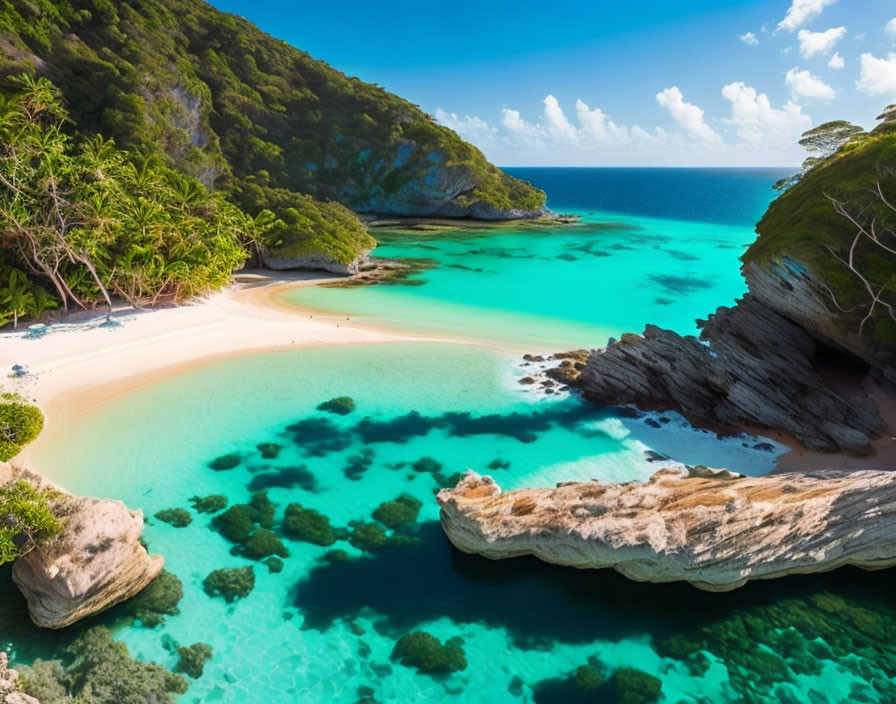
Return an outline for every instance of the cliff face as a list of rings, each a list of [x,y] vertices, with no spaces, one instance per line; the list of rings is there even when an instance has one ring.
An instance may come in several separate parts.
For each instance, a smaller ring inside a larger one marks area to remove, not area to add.
[[[729,591],[751,580],[774,578],[796,573],[825,572],[848,564],[872,570],[896,565],[896,473],[868,471],[849,473],[830,471],[748,478],[718,470],[698,468],[691,470],[663,469],[646,482],[627,483],[571,482],[549,489],[528,489],[504,493],[492,479],[469,472],[456,487],[438,492],[442,525],[451,542],[460,550],[494,559],[531,555],[551,563],[582,568],[611,568],[636,581],[662,582],[685,581],[708,591]]]
[[[130,510],[120,501],[73,496],[54,486],[38,475],[22,471],[16,476],[51,489],[51,510],[64,523],[61,533],[50,541],[40,544],[13,563],[12,577],[27,600],[30,616],[39,627],[58,628],[68,626],[134,596],[145,587],[161,572],[164,560],[160,555],[149,555],[139,541],[143,528],[143,512]]]
[[[886,426],[862,386],[862,377],[869,372],[878,379],[896,382],[896,208],[896,181],[891,166],[896,163],[896,129],[880,129],[849,144],[827,162],[811,170],[803,180],[776,200],[757,227],[760,236],[743,257],[749,293],[732,308],[721,308],[700,324],[700,339],[649,326],[643,336],[628,335],[591,355],[577,383],[588,399],[601,404],[631,404],[646,410],[677,410],[696,423],[727,431],[746,424],[788,431],[810,449],[861,454],[870,450],[870,441],[886,432]]]

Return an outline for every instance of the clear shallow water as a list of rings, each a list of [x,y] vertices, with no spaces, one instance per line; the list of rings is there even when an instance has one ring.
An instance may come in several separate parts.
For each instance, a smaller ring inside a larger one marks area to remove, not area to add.
[[[411,285],[342,289],[312,287],[285,293],[285,301],[326,312],[338,312],[390,327],[502,341],[536,350],[599,346],[626,331],[641,331],[650,321],[684,333],[696,332],[695,321],[721,305],[729,305],[745,291],[738,258],[755,237],[754,225],[773,196],[772,183],[783,174],[778,170],[578,169],[510,169],[512,173],[535,183],[549,193],[549,206],[557,212],[580,214],[581,223],[523,230],[510,227],[484,231],[465,231],[446,235],[377,230],[377,256],[388,258],[412,257],[431,260],[435,266],[414,278]]]
[[[663,702],[888,702],[894,700],[896,612],[887,572],[866,574],[853,571],[753,585],[728,595],[708,595],[683,585],[639,586],[612,573],[565,570],[526,559],[496,562],[456,553],[442,535],[433,496],[441,478],[411,466],[425,456],[440,462],[443,478],[467,468],[490,472],[503,487],[544,486],[571,479],[627,480],[648,477],[656,465],[648,461],[648,448],[686,462],[725,466],[755,474],[770,470],[774,455],[747,437],[720,441],[667,415],[651,423],[588,408],[574,399],[538,396],[516,382],[526,371],[515,357],[476,346],[416,344],[310,348],[221,361],[183,373],[92,409],[36,458],[52,477],[76,492],[120,498],[151,516],[164,507],[189,507],[188,497],[223,492],[232,503],[248,501],[252,487],[292,478],[294,485],[269,488],[268,495],[277,505],[275,531],[287,504],[297,502],[325,513],[336,527],[367,519],[380,503],[407,492],[424,503],[417,522],[391,545],[365,554],[341,540],[331,547],[347,551],[351,560],[331,565],[320,559],[330,549],[286,539],[290,553],[282,573],[270,574],[264,565],[230,554],[231,545],[209,527],[210,517],[193,513],[193,524],[180,530],[150,518],[145,536],[185,585],[179,614],[154,629],[127,622],[120,609],[101,617],[138,656],[174,666],[169,643],[210,642],[216,653],[182,702],[357,702],[359,686],[372,687],[379,702],[615,702],[619,698],[608,686],[586,693],[567,682],[569,674],[589,662],[606,674],[629,665],[662,679]],[[441,638],[463,637],[468,667],[459,673],[435,679],[389,659],[396,639],[417,628]],[[20,599],[0,571],[0,643],[21,662],[49,655],[78,631],[41,632],[28,624]],[[230,606],[203,593],[201,580],[215,568],[255,564],[256,588],[247,598]],[[317,412],[318,403],[346,393],[356,399],[357,410],[345,417]],[[240,465],[226,471],[212,471],[209,461],[238,452]],[[276,460],[264,460],[256,446],[269,441],[284,446]],[[592,330],[596,320],[580,322],[579,332]]]

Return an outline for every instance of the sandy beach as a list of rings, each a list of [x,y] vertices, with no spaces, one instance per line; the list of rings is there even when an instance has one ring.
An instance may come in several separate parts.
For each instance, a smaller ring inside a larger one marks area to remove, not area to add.
[[[39,438],[14,460],[16,464],[26,465],[33,450],[41,444],[52,442],[54,431],[91,406],[199,364],[230,356],[292,347],[328,344],[374,343],[437,339],[383,331],[357,325],[345,317],[317,315],[277,303],[277,295],[287,288],[318,283],[329,279],[324,275],[312,273],[266,273],[248,272],[240,274],[232,286],[186,305],[149,310],[119,309],[112,314],[113,326],[103,326],[105,311],[76,312],[55,324],[42,338],[27,337],[25,328],[0,334],[0,368],[8,376],[2,387],[36,401],[45,411],[46,425]],[[10,372],[15,364],[26,366],[28,374],[14,378]]]

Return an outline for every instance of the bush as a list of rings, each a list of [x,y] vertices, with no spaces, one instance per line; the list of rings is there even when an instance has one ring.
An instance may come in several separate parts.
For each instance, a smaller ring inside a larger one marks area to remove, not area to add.
[[[228,498],[224,495],[216,494],[204,497],[194,496],[190,498],[190,502],[193,509],[199,513],[215,513],[222,510],[228,506]]]
[[[317,410],[344,416],[353,412],[356,408],[355,402],[351,397],[345,396],[333,398],[318,405]]]
[[[8,461],[18,454],[22,448],[36,438],[43,428],[44,422],[43,414],[39,408],[26,402],[20,397],[14,394],[1,394],[0,399],[0,461]]]
[[[358,523],[353,526],[353,530],[348,540],[352,546],[363,551],[372,551],[383,547],[389,543],[388,537],[382,527],[374,523]]]
[[[236,504],[214,517],[211,524],[224,538],[235,543],[244,543],[249,537],[255,526],[252,516],[253,512],[250,506],[245,504]]]
[[[199,642],[187,647],[178,647],[179,660],[175,671],[183,673],[194,679],[197,679],[202,676],[205,663],[212,657],[213,651],[211,646],[205,643]]]
[[[208,466],[215,471],[223,471],[232,469],[238,466],[242,463],[242,456],[238,453],[231,453],[225,455],[219,456],[208,463]]]
[[[255,587],[255,573],[252,565],[240,568],[224,568],[215,570],[208,575],[203,582],[203,590],[210,596],[224,598],[227,603],[231,603],[238,599],[247,597]]]
[[[163,623],[165,615],[175,615],[179,613],[178,605],[184,594],[181,580],[176,575],[164,569],[151,583],[125,604],[125,609],[144,626],[153,627]]]
[[[618,704],[651,704],[660,700],[662,690],[662,684],[661,680],[643,671],[629,667],[617,669],[612,675],[611,682],[618,694]]]
[[[411,667],[415,667],[419,672],[432,675],[449,673],[466,669],[467,663],[464,651],[462,647],[463,640],[456,637],[447,640],[444,645],[435,637],[423,631],[413,631],[401,637],[395,644],[391,658]]]
[[[266,528],[260,527],[254,531],[254,532],[245,543],[243,553],[247,558],[258,560],[274,555],[284,558],[289,556],[289,551],[283,544],[278,536],[272,531]]]
[[[32,696],[37,697],[45,704],[52,704],[76,701],[80,704],[172,704],[189,686],[185,679],[152,662],[143,662],[132,657],[125,643],[114,640],[108,627],[98,626],[88,630],[61,649],[61,660],[47,662],[39,661],[32,667],[20,667],[24,690]],[[58,696],[59,692],[65,693],[63,699]]]
[[[373,518],[389,528],[394,530],[405,524],[414,522],[417,518],[423,503],[412,496],[405,494],[391,501],[385,502],[375,509],[372,514]]]
[[[36,545],[57,535],[62,530],[62,522],[53,513],[49,503],[50,493],[23,479],[0,486],[0,565],[13,560],[27,553]]]
[[[288,537],[326,547],[333,544],[337,539],[328,517],[313,509],[307,509],[297,503],[286,506],[283,524],[283,531]]]
[[[169,508],[158,512],[153,516],[158,520],[171,525],[177,528],[181,528],[190,525],[192,521],[192,517],[186,509],[180,508]]]

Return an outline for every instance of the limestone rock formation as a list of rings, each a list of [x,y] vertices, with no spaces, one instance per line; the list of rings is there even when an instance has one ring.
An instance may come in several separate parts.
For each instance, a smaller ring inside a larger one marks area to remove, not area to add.
[[[552,563],[583,568],[611,568],[636,581],[662,582],[685,581],[708,591],[729,591],[751,580],[775,578],[795,573],[823,572],[847,565],[876,569],[896,565],[896,473],[884,471],[837,472],[832,470],[749,478],[721,470],[665,468],[654,474],[649,481],[628,483],[570,482],[551,488],[503,492],[493,479],[469,471],[456,487],[438,492],[442,525],[451,542],[460,550],[494,559],[531,555]]]
[[[788,431],[811,450],[863,454],[869,451],[871,440],[885,432],[886,426],[870,398],[862,392],[849,395],[831,389],[818,367],[816,353],[822,345],[802,327],[768,307],[751,292],[732,308],[721,307],[702,324],[701,339],[648,325],[643,336],[627,334],[604,349],[593,352],[575,383],[590,401],[610,405],[633,405],[644,410],[676,410],[693,422],[718,430],[734,430],[744,424]]]
[[[52,490],[51,510],[64,521],[61,533],[53,539],[36,547],[13,563],[12,577],[26,598],[31,618],[39,626],[53,628],[65,627],[134,596],[146,586],[161,572],[164,561],[160,555],[149,555],[139,541],[143,528],[143,512],[130,510],[122,501],[74,496],[60,489],[41,476],[23,470],[22,477]]]
[[[308,253],[292,256],[282,251],[269,251],[262,248],[259,253],[261,262],[265,268],[278,271],[304,269],[326,271],[341,275],[350,276],[358,273],[362,264],[367,261],[369,255],[372,250],[364,250],[360,252],[359,256],[347,264],[341,262],[323,253]]]
[[[19,676],[16,670],[9,668],[8,657],[5,652],[0,652],[0,704],[41,704],[38,700],[19,691],[18,684]]]

